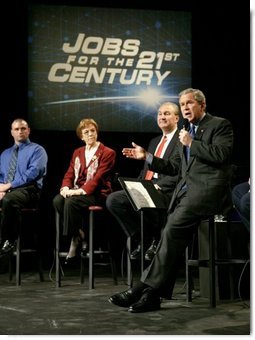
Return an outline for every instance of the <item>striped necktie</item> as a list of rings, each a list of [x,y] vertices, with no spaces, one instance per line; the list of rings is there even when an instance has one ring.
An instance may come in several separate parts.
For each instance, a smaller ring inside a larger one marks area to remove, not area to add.
[[[16,145],[12,153],[11,158],[9,165],[9,168],[7,177],[7,181],[8,183],[13,181],[16,169],[17,164],[18,152],[19,147]]]
[[[156,157],[161,157],[162,152],[165,144],[167,140],[167,138],[168,137],[164,136],[155,154]],[[147,170],[145,178],[147,180],[151,180],[154,174],[154,172],[149,170]]]
[[[196,126],[193,124],[190,125],[189,133],[191,136],[193,140],[196,132]],[[187,161],[189,161],[190,155],[190,148],[188,145],[186,148],[186,155]]]

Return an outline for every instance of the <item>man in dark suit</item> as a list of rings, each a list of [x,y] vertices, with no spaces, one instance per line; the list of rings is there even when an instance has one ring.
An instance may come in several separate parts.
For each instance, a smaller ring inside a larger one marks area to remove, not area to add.
[[[194,232],[203,217],[215,214],[221,214],[227,206],[232,206],[231,201],[230,175],[231,169],[231,157],[233,145],[233,130],[229,121],[223,118],[210,116],[206,111],[206,100],[202,91],[190,88],[179,93],[179,103],[183,117],[191,124],[191,129],[187,131],[188,127],[180,131],[179,138],[180,142],[178,154],[166,161],[152,155],[139,146],[133,143],[133,148],[123,148],[123,153],[126,157],[138,159],[147,159],[150,169],[171,175],[176,175],[181,160],[181,173],[168,210],[168,218],[162,233],[161,239],[155,255],[149,267],[145,269],[140,280],[133,288],[110,297],[109,302],[122,307],[129,307],[129,312],[145,312],[160,309],[161,298],[171,299],[180,262],[187,246],[191,240]],[[192,139],[192,133],[196,134]]]
[[[235,185],[232,191],[232,200],[235,208],[239,215],[242,222],[249,232],[250,232],[250,178],[246,181]]]
[[[175,103],[169,102],[164,102],[159,108],[157,118],[157,124],[162,131],[162,135],[156,137],[151,140],[149,144],[148,149],[152,154],[156,153],[162,140],[166,137],[166,141],[160,156],[164,159],[171,158],[175,151],[178,140],[179,130],[178,132],[177,126],[179,119],[179,108]],[[110,194],[107,198],[106,205],[108,209],[117,220],[128,237],[131,236],[134,238],[140,236],[140,216],[133,208],[124,190],[120,190]],[[156,246],[160,238],[161,229],[165,222],[166,214],[162,214],[162,211],[151,209],[146,211],[145,218],[146,231],[145,235],[147,246],[150,239],[153,238],[153,243],[145,253],[145,258],[150,261],[154,255],[156,248]],[[167,210],[172,194],[176,185],[177,180],[177,176],[170,176],[149,171],[148,163],[144,161],[144,166],[138,178],[139,179],[146,179],[151,178],[159,193],[162,197]],[[140,256],[140,243],[138,246],[131,254],[131,259],[134,259]]]

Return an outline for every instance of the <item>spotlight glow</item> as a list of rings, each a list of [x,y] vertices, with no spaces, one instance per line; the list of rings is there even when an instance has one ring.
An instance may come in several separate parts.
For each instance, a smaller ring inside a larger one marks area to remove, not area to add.
[[[158,105],[162,97],[162,96],[159,91],[160,90],[154,89],[148,89],[141,91],[139,95],[140,100],[145,104],[150,107],[155,107],[155,105]]]

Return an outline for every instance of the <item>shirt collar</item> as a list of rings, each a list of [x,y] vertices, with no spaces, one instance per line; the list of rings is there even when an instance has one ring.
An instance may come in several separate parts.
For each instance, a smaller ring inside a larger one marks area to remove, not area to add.
[[[162,135],[167,137],[167,141],[170,140],[171,140],[171,139],[175,133],[177,129],[178,128],[175,129],[169,133]]]

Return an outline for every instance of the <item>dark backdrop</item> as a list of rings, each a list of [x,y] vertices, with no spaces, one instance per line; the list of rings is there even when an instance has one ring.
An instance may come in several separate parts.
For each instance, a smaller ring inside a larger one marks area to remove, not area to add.
[[[192,87],[199,88],[207,95],[207,109],[209,113],[228,118],[233,124],[235,139],[233,162],[238,168],[238,177],[235,181],[240,181],[249,177],[250,165],[250,13],[249,2],[235,2],[230,4],[224,1],[209,1],[179,0],[175,1],[157,0],[153,5],[148,5],[147,1],[89,1],[61,0],[57,1],[45,0],[27,0],[23,2],[18,0],[5,3],[5,11],[1,10],[1,50],[0,59],[1,65],[0,152],[5,148],[11,145],[13,141],[10,135],[10,125],[13,119],[19,117],[27,118],[27,14],[26,9],[27,3],[60,4],[125,8],[135,8],[191,11],[192,15]],[[52,199],[58,191],[64,173],[67,167],[73,150],[81,144],[74,132],[44,131],[31,131],[31,140],[42,144],[48,152],[49,160],[48,175],[46,179],[44,197],[44,234],[45,242],[54,243],[54,217],[52,209]],[[113,148],[117,151],[117,158],[116,171],[125,176],[133,177],[139,173],[142,163],[135,161],[124,159],[121,154],[121,149],[133,141],[146,147],[147,143],[155,135],[150,133],[145,134],[125,133],[108,133],[101,131],[99,137],[100,141]]]

